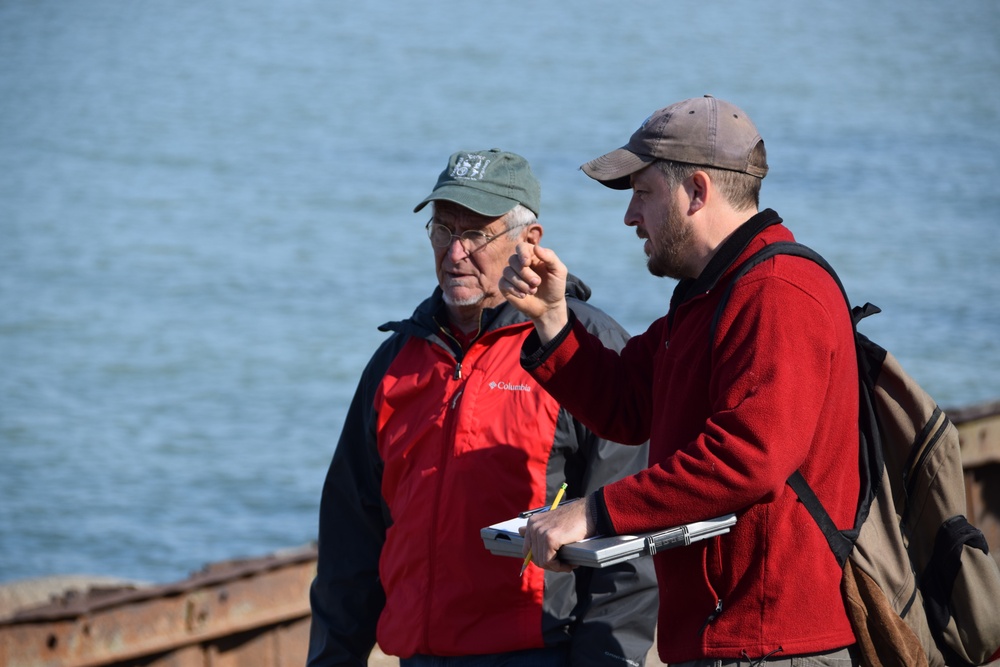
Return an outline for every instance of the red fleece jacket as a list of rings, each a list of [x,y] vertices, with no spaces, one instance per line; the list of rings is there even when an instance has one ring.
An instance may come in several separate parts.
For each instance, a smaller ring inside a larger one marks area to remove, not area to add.
[[[757,235],[709,289],[675,301],[670,314],[630,341],[620,355],[605,348],[578,324],[532,373],[574,414],[605,438],[636,444],[650,438],[650,468],[605,487],[599,497],[617,534],[651,530],[735,512],[739,521],[729,534],[655,555],[660,597],[658,649],[662,661],[677,662],[705,657],[759,657],[777,650],[783,657],[841,648],[855,642],[839,591],[841,573],[822,534],[785,479],[799,468],[839,528],[851,526],[858,493],[858,382],[852,329],[842,293],[824,270],[809,260],[782,255],[766,261],[738,282],[711,341],[710,324],[721,294],[736,266],[769,242],[793,239],[788,229],[776,223]]]

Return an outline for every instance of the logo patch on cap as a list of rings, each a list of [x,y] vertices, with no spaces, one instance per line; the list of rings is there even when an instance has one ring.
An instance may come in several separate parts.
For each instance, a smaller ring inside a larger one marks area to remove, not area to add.
[[[451,178],[467,180],[483,180],[486,168],[490,164],[491,160],[482,155],[470,154],[466,154],[465,156],[457,160],[450,174]]]

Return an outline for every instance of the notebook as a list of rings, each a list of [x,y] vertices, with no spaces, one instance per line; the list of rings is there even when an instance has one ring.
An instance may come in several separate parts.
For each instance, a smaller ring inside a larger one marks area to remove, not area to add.
[[[559,551],[559,559],[572,565],[601,568],[643,556],[651,555],[664,550],[688,545],[696,541],[727,533],[736,522],[735,514],[728,515],[661,530],[635,535],[600,536],[565,545]],[[522,549],[524,539],[518,531],[527,524],[529,516],[544,509],[526,512],[517,517],[481,529],[481,536],[487,549],[495,555],[523,558]]]

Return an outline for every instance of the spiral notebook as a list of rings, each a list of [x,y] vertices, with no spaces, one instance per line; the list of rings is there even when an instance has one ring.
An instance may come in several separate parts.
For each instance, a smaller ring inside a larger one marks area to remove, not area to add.
[[[727,533],[736,522],[735,514],[728,515],[661,530],[634,535],[600,536],[565,545],[559,551],[558,555],[561,560],[574,565],[601,568],[643,556],[651,555],[664,550],[688,545],[694,542]],[[522,549],[524,539],[517,531],[525,526],[531,514],[547,510],[544,508],[523,513],[517,517],[481,529],[481,536],[487,549],[495,555],[523,558]]]

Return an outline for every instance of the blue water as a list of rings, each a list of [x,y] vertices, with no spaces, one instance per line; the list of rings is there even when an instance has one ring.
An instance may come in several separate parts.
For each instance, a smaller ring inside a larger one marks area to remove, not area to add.
[[[58,573],[108,574],[153,581],[177,580],[210,561],[265,553],[314,539],[320,487],[360,370],[381,339],[376,325],[405,315],[435,284],[422,215],[411,214],[452,151],[500,146],[528,156],[542,182],[545,241],[594,288],[594,299],[635,333],[664,312],[673,284],[647,274],[640,241],[620,223],[627,198],[582,176],[577,165],[623,143],[652,109],[705,92],[732,100],[752,114],[768,144],[771,172],[764,183],[763,204],[778,209],[799,236],[834,261],[855,301],[873,301],[886,311],[863,329],[888,346],[946,407],[1000,398],[1000,8],[994,0],[808,3],[781,1],[758,7],[689,0],[551,3],[340,3],[315,1],[0,0],[0,581]]]

